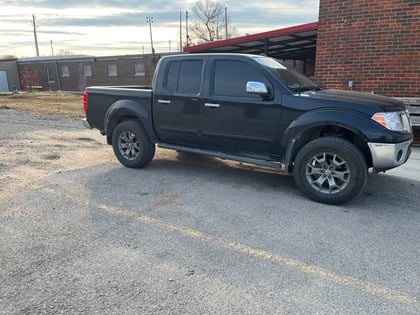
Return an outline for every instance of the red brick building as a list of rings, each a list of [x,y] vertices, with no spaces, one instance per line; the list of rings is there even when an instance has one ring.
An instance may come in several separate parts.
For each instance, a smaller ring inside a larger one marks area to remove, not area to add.
[[[371,92],[390,96],[411,97],[420,97],[420,2],[416,0],[378,0],[374,1],[360,0],[320,0],[316,55],[315,76],[318,83],[329,88],[344,89],[351,88],[358,91]]]
[[[68,56],[46,57],[24,58],[18,60],[18,68],[20,79],[20,85],[22,90],[30,89],[35,86],[41,90],[62,91],[83,91],[87,86],[102,85],[149,85],[153,76],[156,60],[152,56],[146,55],[130,55],[128,56],[96,57],[86,56]]]

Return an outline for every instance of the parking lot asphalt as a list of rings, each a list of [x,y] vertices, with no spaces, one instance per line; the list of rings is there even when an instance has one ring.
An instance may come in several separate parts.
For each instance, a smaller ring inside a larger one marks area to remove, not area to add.
[[[420,227],[420,148],[416,147],[409,161],[401,167],[382,174],[371,175],[366,191],[352,202],[338,206],[330,206],[310,201],[298,191],[291,177],[248,165],[203,157],[179,155],[173,151],[158,150],[156,157],[146,169],[134,170],[125,168],[113,159],[74,168],[58,169],[35,180],[23,190],[3,200],[0,212],[0,314],[95,314],[402,314],[420,314],[420,248],[418,240]],[[4,126],[8,130],[17,129],[1,139],[9,138],[16,142],[29,125],[17,127],[15,120]],[[56,121],[55,128],[69,128],[75,122],[63,119]],[[86,130],[76,138],[86,142],[93,131]],[[89,156],[91,146],[77,148]],[[102,150],[113,150],[104,144]]]

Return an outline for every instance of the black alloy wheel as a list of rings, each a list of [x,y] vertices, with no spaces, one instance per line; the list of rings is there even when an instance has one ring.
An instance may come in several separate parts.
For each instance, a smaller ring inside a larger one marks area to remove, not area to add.
[[[141,168],[148,164],[153,159],[155,152],[155,146],[149,139],[140,123],[134,120],[128,120],[120,123],[114,130],[112,136],[112,144],[114,152],[119,161],[125,166],[131,168]]]
[[[344,139],[336,137],[327,137],[314,140],[305,145],[298,153],[294,165],[294,178],[297,185],[306,195],[312,199],[323,203],[332,204],[339,204],[351,200],[364,190],[367,182],[367,165],[364,157],[358,148],[348,141]]]

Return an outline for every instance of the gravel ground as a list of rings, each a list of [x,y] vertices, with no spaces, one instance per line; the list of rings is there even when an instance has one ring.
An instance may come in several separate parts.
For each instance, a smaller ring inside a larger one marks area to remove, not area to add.
[[[1,128],[0,137],[0,200],[14,195],[26,187],[34,180],[61,170],[84,167],[85,166],[112,159],[108,146],[104,145],[103,137],[96,133],[81,129],[80,121],[75,119],[65,119],[58,117],[41,115],[28,112],[2,109],[0,113],[0,124]]]
[[[420,151],[416,148],[411,160],[404,166],[388,173],[371,176],[366,191],[354,201],[342,206],[327,206],[310,201],[297,190],[291,177],[247,165],[159,150],[151,164],[143,170],[133,170],[122,167],[113,156],[112,149],[96,131],[82,129],[79,120],[39,115],[11,110],[0,110],[0,314],[340,314],[420,314],[420,249],[418,238],[420,227],[419,193],[420,189]]]

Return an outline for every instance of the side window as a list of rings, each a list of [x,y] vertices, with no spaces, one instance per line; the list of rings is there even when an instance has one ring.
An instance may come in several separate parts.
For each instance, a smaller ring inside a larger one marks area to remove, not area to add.
[[[165,89],[169,92],[172,93],[176,92],[177,88],[178,77],[179,71],[179,66],[180,62],[176,61],[168,64],[168,67],[166,72],[166,76],[164,84]]]
[[[193,94],[198,94],[200,91],[203,62],[204,61],[197,60],[199,61],[187,61],[181,62],[180,73],[180,79],[178,83],[178,87],[177,91],[180,93]]]
[[[259,98],[259,96],[250,94],[246,92],[246,83],[249,81],[256,81],[265,83],[267,86],[271,86],[268,81],[260,71],[249,64],[239,61],[216,61],[214,73],[213,95],[218,96],[244,97],[253,98]]]
[[[200,92],[203,64],[204,64],[202,60],[188,60],[184,61],[177,61],[169,63],[166,73],[164,84],[165,89],[169,92],[175,93],[190,94],[197,94]]]

